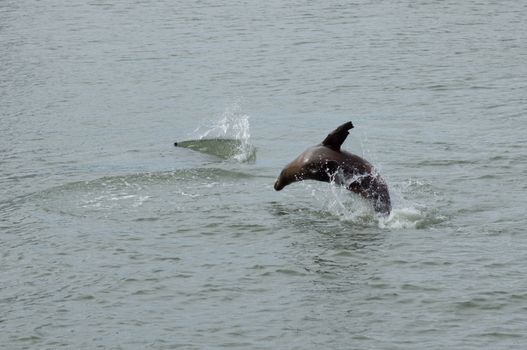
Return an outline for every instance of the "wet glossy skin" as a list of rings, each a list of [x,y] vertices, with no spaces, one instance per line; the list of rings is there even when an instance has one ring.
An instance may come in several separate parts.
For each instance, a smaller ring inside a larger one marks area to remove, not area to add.
[[[391,203],[387,185],[369,162],[358,156],[345,151],[335,151],[328,147],[322,145],[318,145],[309,148],[300,155],[283,169],[274,186],[275,190],[280,191],[286,186],[294,182],[305,180],[313,180],[327,182],[334,182],[339,185],[343,185],[349,190],[358,194],[365,198],[371,200],[375,210],[381,214],[388,215],[391,210]]]

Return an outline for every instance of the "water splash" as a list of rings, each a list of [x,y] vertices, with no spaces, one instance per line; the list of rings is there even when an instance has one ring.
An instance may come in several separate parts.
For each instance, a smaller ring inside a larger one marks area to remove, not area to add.
[[[247,161],[253,161],[255,158],[255,150],[252,148],[245,150],[245,147],[241,141],[234,139],[215,138],[211,139],[202,139],[182,141],[175,143],[176,146],[191,149],[195,151],[212,155],[224,159],[233,159],[240,162]],[[239,157],[241,153],[244,157]]]
[[[442,222],[446,220],[445,216],[439,214],[434,210],[421,205],[414,201],[408,199],[400,198],[400,194],[396,191],[391,191],[392,197],[392,210],[389,216],[382,216],[375,212],[370,202],[358,195],[352,193],[333,179],[333,181],[328,184],[323,185],[307,181],[302,183],[316,200],[317,202],[321,204],[323,209],[343,221],[362,226],[376,226],[382,229],[423,229]]]
[[[394,208],[388,217],[380,217],[378,221],[378,226],[381,228],[402,229],[406,229],[410,228],[419,229],[424,228],[434,223],[434,220],[426,214],[426,212],[410,206],[411,207]]]
[[[447,220],[447,216],[440,213],[438,209],[445,198],[432,184],[422,180],[411,178],[407,180],[393,184],[389,190],[395,203],[394,207],[391,213],[388,217],[379,220],[379,227],[384,228],[392,228],[396,229],[403,228],[408,228],[423,229],[443,222]]]
[[[206,140],[213,140],[217,141],[225,140],[224,144],[232,148],[226,158],[232,159],[239,162],[243,162],[254,161],[256,156],[256,149],[250,142],[250,116],[242,111],[240,104],[236,102],[226,108],[220,116],[218,120],[199,127],[193,132],[197,135],[196,139],[203,142]]]
[[[322,206],[322,210],[326,211],[343,221],[348,221],[359,225],[370,226],[374,219],[375,215],[374,211],[368,201],[361,197],[353,194],[348,190],[341,186],[337,185],[333,182],[328,184],[324,184],[310,181],[301,181],[300,183],[307,189],[316,202]]]

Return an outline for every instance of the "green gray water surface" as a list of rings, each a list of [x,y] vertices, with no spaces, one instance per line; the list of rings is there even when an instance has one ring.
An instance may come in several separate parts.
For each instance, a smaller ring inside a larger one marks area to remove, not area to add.
[[[527,3],[520,1],[324,1],[233,1],[9,1],[0,1],[0,344],[7,349],[519,349],[527,345],[527,218]],[[343,147],[371,161],[388,182],[395,207],[389,219],[378,219],[360,198],[328,184],[305,181],[275,193],[272,185],[281,168],[307,147],[320,142],[328,132],[349,119],[356,125]]]

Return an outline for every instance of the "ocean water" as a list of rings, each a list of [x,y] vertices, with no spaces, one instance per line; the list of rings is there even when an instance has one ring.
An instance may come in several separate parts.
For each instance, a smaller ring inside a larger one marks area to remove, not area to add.
[[[527,342],[527,98],[527,3],[520,1],[239,1],[3,1],[0,9],[0,348],[15,349],[523,349]],[[388,182],[394,209],[387,219],[376,218],[368,204],[352,193],[330,184],[306,181],[275,192],[272,185],[283,166],[309,146],[319,143],[331,130],[350,119],[355,125],[343,148],[370,160]]]

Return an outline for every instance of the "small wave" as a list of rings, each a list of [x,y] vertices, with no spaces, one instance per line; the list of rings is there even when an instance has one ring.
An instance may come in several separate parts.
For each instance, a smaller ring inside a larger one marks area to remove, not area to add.
[[[434,160],[430,159],[432,160],[427,160],[421,161],[417,163],[417,166],[443,166],[462,165],[468,165],[477,164],[478,162],[473,160],[463,159],[436,159]]]
[[[132,219],[140,217],[158,218],[159,212],[158,205],[160,198],[172,200],[177,203],[187,203],[194,202],[197,198],[209,193],[211,188],[227,184],[238,183],[240,179],[252,178],[252,175],[216,168],[198,168],[196,169],[181,169],[173,171],[110,176],[103,177],[88,181],[81,181],[68,183],[35,193],[29,197],[32,203],[37,203],[46,211],[54,211],[82,217],[100,213],[103,217],[118,212],[124,215],[134,213]],[[168,191],[169,196],[165,197]]]
[[[204,179],[207,184],[213,181],[218,181],[222,179],[232,179],[249,178],[254,176],[249,174],[240,172],[226,170],[218,168],[193,168],[189,169],[182,169],[164,172],[153,172],[101,177],[90,181],[82,181],[67,183],[63,185],[51,188],[39,193],[42,195],[48,195],[52,193],[62,192],[101,189],[141,189],[143,186],[155,184],[176,184],[187,181],[194,182],[203,182]]]
[[[106,176],[87,181],[80,181],[67,183],[62,185],[45,190],[40,193],[46,193],[64,190],[73,190],[99,188],[137,188],[142,185],[155,184],[163,184],[180,183],[183,181],[195,181],[199,179],[213,180],[217,181],[221,179],[236,179],[254,177],[250,174],[236,171],[231,171],[219,168],[207,168],[193,168],[181,169],[170,171],[150,172],[110,176]]]
[[[199,127],[194,131],[195,136],[190,140],[175,143],[176,146],[183,147],[209,154],[225,159],[231,159],[240,162],[253,162],[256,158],[256,149],[250,142],[250,130],[249,115],[242,112],[239,103],[234,103],[225,110],[217,121],[209,123],[207,125]]]

